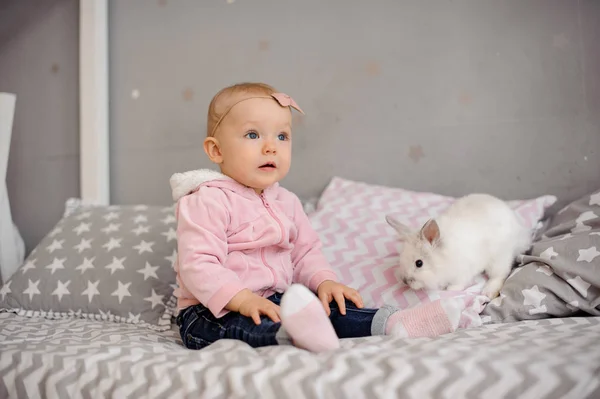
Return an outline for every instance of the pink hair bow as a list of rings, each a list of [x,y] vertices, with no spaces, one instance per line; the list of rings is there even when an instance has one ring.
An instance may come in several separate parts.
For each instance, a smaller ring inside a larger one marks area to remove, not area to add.
[[[271,96],[282,106],[287,106],[291,107],[295,109],[301,113],[304,114],[302,110],[294,100],[288,95],[284,93],[272,93]]]

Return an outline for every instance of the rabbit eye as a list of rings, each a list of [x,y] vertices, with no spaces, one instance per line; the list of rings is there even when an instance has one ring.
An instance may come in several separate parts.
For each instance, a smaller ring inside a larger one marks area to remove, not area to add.
[[[423,261],[419,259],[419,260],[416,261],[415,264],[417,268],[421,268],[423,265]]]

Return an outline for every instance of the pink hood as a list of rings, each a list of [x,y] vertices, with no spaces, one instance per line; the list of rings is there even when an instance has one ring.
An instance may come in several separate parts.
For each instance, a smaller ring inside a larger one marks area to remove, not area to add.
[[[253,190],[218,172],[206,169],[173,174],[170,180],[173,199],[177,201],[176,214],[177,219],[178,255],[175,267],[180,288],[176,292],[180,309],[200,303],[209,308],[217,318],[227,313],[225,306],[242,289],[247,288],[259,295],[267,297],[276,292],[283,292],[293,283],[302,283],[315,292],[320,283],[326,280],[338,281],[336,275],[322,253],[319,237],[312,228],[297,196],[276,184],[267,189],[260,195]]]

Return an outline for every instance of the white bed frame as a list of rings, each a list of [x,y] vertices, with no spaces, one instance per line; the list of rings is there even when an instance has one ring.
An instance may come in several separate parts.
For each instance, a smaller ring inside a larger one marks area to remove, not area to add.
[[[102,205],[108,205],[110,201],[109,162],[109,125],[108,104],[109,100],[108,51],[108,7],[107,0],[80,0],[80,59],[79,63],[80,109],[80,196],[83,201]]]
[[[108,206],[110,200],[109,167],[109,127],[108,104],[109,98],[108,87],[108,7],[107,0],[80,0],[79,76],[80,94],[80,196],[85,202]],[[5,181],[16,101],[16,96],[11,93],[0,93],[0,284],[8,280],[23,260],[24,250],[23,240],[13,223]]]

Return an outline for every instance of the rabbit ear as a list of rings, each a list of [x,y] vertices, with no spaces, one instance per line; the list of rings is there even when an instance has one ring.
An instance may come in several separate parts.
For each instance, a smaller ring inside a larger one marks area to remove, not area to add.
[[[411,229],[407,226],[400,222],[392,216],[390,215],[386,215],[386,220],[389,225],[395,229],[400,237],[400,238],[404,238],[410,234],[411,233]]]
[[[434,245],[439,241],[440,236],[440,232],[439,227],[437,223],[434,219],[430,219],[425,223],[420,232],[420,236],[425,239],[431,244]]]

